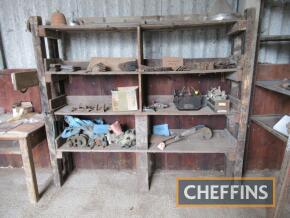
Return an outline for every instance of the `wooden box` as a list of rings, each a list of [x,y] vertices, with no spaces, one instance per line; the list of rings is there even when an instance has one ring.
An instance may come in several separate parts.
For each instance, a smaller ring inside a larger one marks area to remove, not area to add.
[[[229,112],[230,108],[230,100],[216,100],[210,99],[207,101],[207,105],[216,112],[219,113],[225,113]]]

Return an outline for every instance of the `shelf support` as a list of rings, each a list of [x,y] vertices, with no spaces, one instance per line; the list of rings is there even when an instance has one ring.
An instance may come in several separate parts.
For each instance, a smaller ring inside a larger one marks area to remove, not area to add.
[[[38,16],[34,16],[29,18],[29,22],[32,35],[32,39],[34,48],[35,57],[36,61],[39,84],[41,100],[42,112],[45,118],[45,125],[47,136],[47,140],[49,149],[51,165],[53,172],[53,176],[55,185],[60,186],[61,184],[61,174],[59,170],[59,165],[56,156],[56,148],[54,140],[55,140],[56,136],[54,121],[53,116],[49,112],[49,107],[48,92],[46,84],[45,75],[44,58],[46,58],[45,45],[44,38],[40,37],[38,32],[38,28],[42,23],[42,18]]]
[[[149,132],[149,125],[148,116],[146,115],[136,115],[135,117],[136,135],[136,145],[137,149],[147,149],[149,144],[148,138]]]
[[[136,155],[136,166],[137,174],[138,190],[142,192],[147,191],[148,191],[150,187],[151,167],[151,158],[149,153],[138,152]],[[136,145],[137,149],[148,149],[149,143],[148,137],[149,135],[149,121],[148,116],[141,115],[137,115],[136,117],[135,115],[136,136]]]
[[[256,11],[253,7],[244,11],[247,19],[246,31],[245,36],[245,46],[243,50],[245,51],[245,57],[243,71],[241,87],[241,105],[240,109],[239,130],[237,140],[236,161],[235,159],[234,175],[236,177],[242,177],[244,158],[245,146],[247,129],[249,114],[249,109],[253,80],[253,76],[255,61],[256,46],[258,27],[258,21],[255,20],[256,15]]]
[[[136,153],[136,161],[137,179],[137,185],[138,191],[142,192],[146,192],[149,191],[150,187],[150,180],[152,172],[151,154],[147,153],[140,152]]]
[[[138,26],[137,29],[137,55],[138,71],[138,80],[139,90],[138,88],[139,94],[139,110],[142,111],[143,107],[143,88],[142,75],[140,71],[142,69],[143,61],[143,34],[142,30],[140,26]]]

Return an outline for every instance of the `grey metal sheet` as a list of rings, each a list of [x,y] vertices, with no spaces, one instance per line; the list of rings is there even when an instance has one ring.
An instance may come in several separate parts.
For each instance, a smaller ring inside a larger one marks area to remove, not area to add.
[[[32,43],[31,34],[25,30],[26,26],[25,23],[29,16],[33,16],[38,15],[43,17],[44,22],[49,20],[51,13],[57,9],[64,13],[67,18],[74,16],[127,16],[172,15],[198,13],[208,13],[211,5],[217,0],[56,0],[52,1],[48,0],[1,0],[0,15],[0,27],[8,68],[24,68],[35,67],[35,63]],[[165,55],[176,56],[182,56],[188,58],[217,57],[224,57],[230,54],[230,46],[228,41],[224,38],[226,29],[205,29],[200,30],[164,33],[146,33],[146,40],[145,57],[150,58],[159,58]],[[91,56],[135,56],[136,37],[134,33],[81,33],[67,36],[67,41],[63,48],[68,59],[88,60]],[[227,0],[235,12],[237,7],[237,0]]]

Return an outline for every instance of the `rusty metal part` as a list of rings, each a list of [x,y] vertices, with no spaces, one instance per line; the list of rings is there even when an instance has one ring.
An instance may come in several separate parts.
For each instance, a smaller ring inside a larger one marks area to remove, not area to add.
[[[143,71],[146,72],[151,71],[149,72],[154,71],[170,71],[174,70],[170,67],[151,67],[143,65],[142,68]]]
[[[118,65],[121,70],[124,71],[136,71],[138,67],[137,61],[130,61],[122,63],[121,63]]]
[[[74,135],[68,138],[67,139],[67,143],[70,145],[68,146],[75,147],[86,147],[88,146],[88,142],[89,138],[87,135],[83,134],[76,134],[78,135]]]
[[[98,111],[102,110],[100,111],[105,112],[109,110],[110,106],[105,104],[103,104],[103,108],[101,105],[100,107],[98,103],[96,106],[87,105],[85,106],[79,105],[79,107],[72,106],[74,107],[71,108],[71,112],[79,112],[77,111],[86,112]]]
[[[200,138],[204,140],[208,140],[212,138],[213,134],[212,130],[211,129],[207,127],[203,127],[202,129],[198,130],[199,134],[198,132]]]

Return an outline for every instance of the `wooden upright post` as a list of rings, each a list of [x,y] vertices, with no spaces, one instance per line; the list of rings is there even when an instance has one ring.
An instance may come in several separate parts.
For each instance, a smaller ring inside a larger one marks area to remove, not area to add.
[[[151,165],[150,154],[146,152],[137,152],[136,155],[136,163],[137,177],[138,187],[139,191],[148,191],[150,187]],[[136,148],[142,150],[147,151],[149,143],[148,139],[149,133],[149,125],[148,116],[146,115],[140,116],[142,115],[138,116],[135,116],[136,136]]]
[[[139,110],[142,111],[143,107],[143,88],[142,75],[141,71],[143,62],[143,34],[142,30],[140,26],[138,26],[137,29],[137,40],[136,38],[137,44],[137,55],[138,71],[138,75],[139,93]]]
[[[245,11],[247,22],[247,29],[245,37],[245,46],[244,50],[245,52],[244,56],[245,56],[243,72],[242,76],[241,89],[241,102],[239,124],[239,130],[237,140],[237,147],[235,164],[234,171],[234,177],[241,177],[243,172],[243,165],[246,137],[248,121],[250,100],[253,80],[253,76],[255,60],[256,46],[258,26],[257,22],[255,22],[256,12],[255,8],[250,8]]]
[[[45,79],[45,75],[44,58],[46,58],[45,45],[44,38],[39,36],[38,28],[42,23],[41,17],[35,16],[29,18],[29,22],[32,35],[32,39],[33,43],[36,62],[38,75],[40,92],[41,98],[42,113],[45,118],[45,124],[47,136],[47,140],[50,153],[50,158],[52,170],[53,170],[54,182],[57,186],[61,186],[61,180],[62,176],[59,170],[58,162],[56,158],[56,149],[55,142],[56,134],[54,118],[52,114],[50,113],[48,96],[48,92]]]

